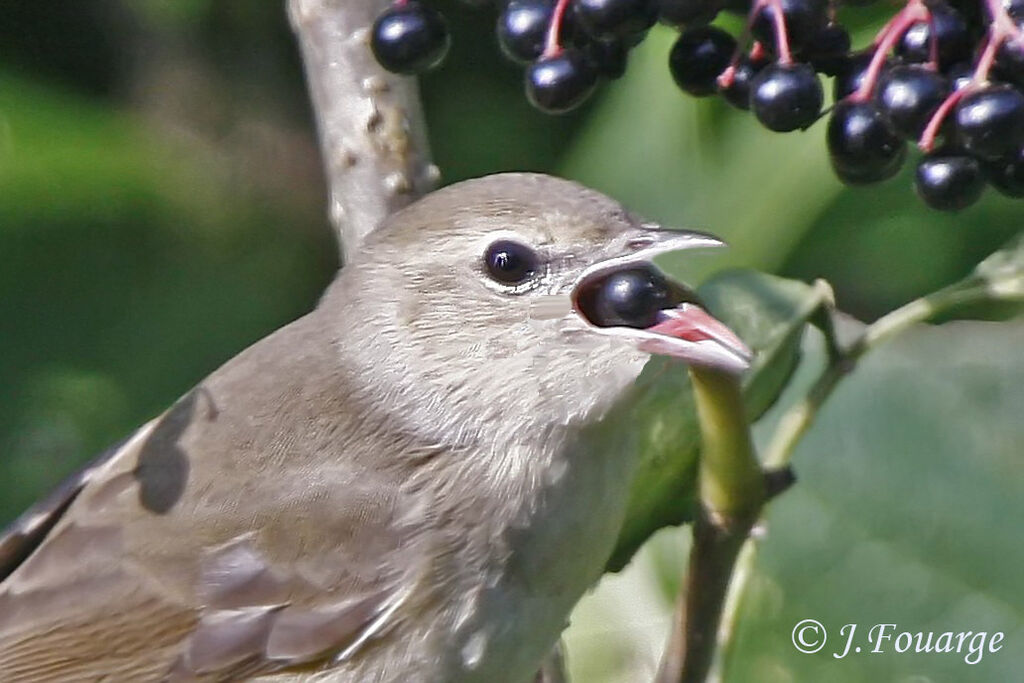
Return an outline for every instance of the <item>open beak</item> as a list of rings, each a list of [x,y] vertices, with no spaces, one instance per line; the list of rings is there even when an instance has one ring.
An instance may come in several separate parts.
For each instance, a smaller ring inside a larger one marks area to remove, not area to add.
[[[684,285],[667,277],[653,262],[654,257],[668,252],[699,247],[723,246],[723,242],[712,236],[695,232],[671,231],[645,226],[629,238],[624,246],[625,253],[594,264],[581,275],[574,285],[571,297],[574,310],[597,333],[632,340],[642,351],[678,358],[695,367],[707,368],[739,374],[750,366],[753,354],[740,338],[723,323],[712,316],[702,307],[693,291]],[[642,322],[625,322],[602,315],[600,299],[619,275],[638,275],[648,278],[647,300],[656,302],[657,307],[642,317]]]

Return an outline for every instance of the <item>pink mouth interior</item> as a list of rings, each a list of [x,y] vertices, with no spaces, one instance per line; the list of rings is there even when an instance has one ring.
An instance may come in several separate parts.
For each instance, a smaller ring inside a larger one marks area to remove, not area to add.
[[[676,308],[662,311],[663,319],[646,331],[691,342],[714,341],[746,357],[752,357],[752,352],[740,338],[724,324],[709,314],[703,308],[691,303],[685,303]]]

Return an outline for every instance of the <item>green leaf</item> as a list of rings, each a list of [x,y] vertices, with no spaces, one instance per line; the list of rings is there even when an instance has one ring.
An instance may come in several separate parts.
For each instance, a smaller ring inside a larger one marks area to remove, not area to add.
[[[691,518],[695,502],[695,468],[700,438],[686,366],[669,358],[655,357],[649,361],[637,382],[644,396],[624,419],[639,440],[644,459],[633,485],[626,520],[615,552],[609,564],[609,570],[620,570],[652,533],[665,526],[681,523]],[[736,331],[758,355],[744,382],[748,411],[754,420],[771,405],[782,390],[798,360],[800,336],[807,321],[828,294],[827,286],[814,286],[748,270],[733,270],[717,274],[697,290],[709,311]]]
[[[737,639],[727,661],[727,681],[775,681],[954,680],[1001,681],[1020,680],[1024,664],[1024,585],[1019,577],[1024,555],[1018,521],[1024,517],[1024,479],[1020,475],[1024,426],[1019,408],[1024,404],[1024,324],[1018,323],[952,323],[939,328],[922,326],[869,354],[829,401],[794,456],[800,483],[772,504],[755,576],[738,617]],[[1005,632],[1004,647],[973,665],[965,662],[966,653],[897,654],[889,641],[881,654],[871,653],[866,631],[876,623],[895,623],[895,632]],[[794,624],[810,617],[826,626],[830,638],[821,652],[801,655],[789,641]],[[832,656],[846,647],[840,628],[851,623],[859,624],[855,650],[842,660]]]
[[[1024,665],[1024,582],[1020,581],[1024,550],[1019,521],[1024,518],[1024,479],[1021,475],[1024,391],[1024,321],[1008,323],[955,322],[941,327],[922,325],[869,354],[829,400],[795,454],[798,483],[770,505],[749,590],[737,616],[736,639],[726,662],[724,683],[975,681],[997,683],[1020,680]],[[659,580],[666,574],[679,578],[685,563],[688,531],[677,528],[658,535],[623,572],[605,577],[598,589],[582,601],[565,636],[574,675],[590,683],[629,683],[651,680],[664,647],[675,589]],[[1003,648],[973,665],[965,663],[964,654],[871,653],[865,644],[842,660],[831,656],[846,641],[838,631],[847,623],[859,623],[860,633],[876,623],[896,623],[901,631],[1004,631]],[[796,622],[817,618],[830,632],[824,650],[815,654],[798,653],[790,640]],[[821,336],[808,334],[795,384],[810,379],[825,360]],[[778,405],[757,428],[758,435],[770,436],[771,418],[785,406]],[[779,404],[798,399],[802,392],[787,390]]]

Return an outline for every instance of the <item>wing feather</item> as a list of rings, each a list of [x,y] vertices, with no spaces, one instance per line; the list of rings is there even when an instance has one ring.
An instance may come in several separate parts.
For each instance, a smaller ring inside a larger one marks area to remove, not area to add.
[[[15,522],[0,541],[0,681],[42,681],[110,677],[129,680],[222,679],[322,666],[341,655],[351,658],[395,621],[411,577],[424,571],[408,535],[419,526],[395,522],[401,511],[428,508],[404,499],[402,472],[382,466],[388,459],[365,449],[382,442],[401,449],[397,439],[366,432],[383,424],[355,413],[330,343],[309,343],[324,327],[303,319],[243,352],[160,417],[70,479],[55,494]],[[253,373],[277,365],[273,372]]]
[[[116,457],[121,450],[144,436],[152,426],[152,421],[142,427],[122,442],[108,449],[68,477],[49,494],[30,508],[0,532],[0,583],[23,563],[42,542],[102,465]]]

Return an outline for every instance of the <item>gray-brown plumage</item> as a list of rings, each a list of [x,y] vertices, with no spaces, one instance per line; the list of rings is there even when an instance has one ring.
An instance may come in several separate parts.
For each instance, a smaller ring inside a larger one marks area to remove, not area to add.
[[[432,194],[388,220],[347,264],[314,311],[254,345],[220,368],[171,408],[17,521],[0,541],[0,681],[236,679],[374,681],[527,681],[557,638],[573,605],[599,576],[614,543],[635,458],[629,431],[618,419],[636,399],[633,381],[647,358],[640,345],[698,362],[721,363],[721,351],[702,341],[666,338],[639,330],[597,329],[571,306],[586,274],[646,260],[651,250],[714,244],[707,235],[655,232],[603,195],[552,177],[517,174],[470,181]],[[489,278],[481,255],[497,239],[513,239],[534,249],[539,264],[527,283],[510,288]]]

